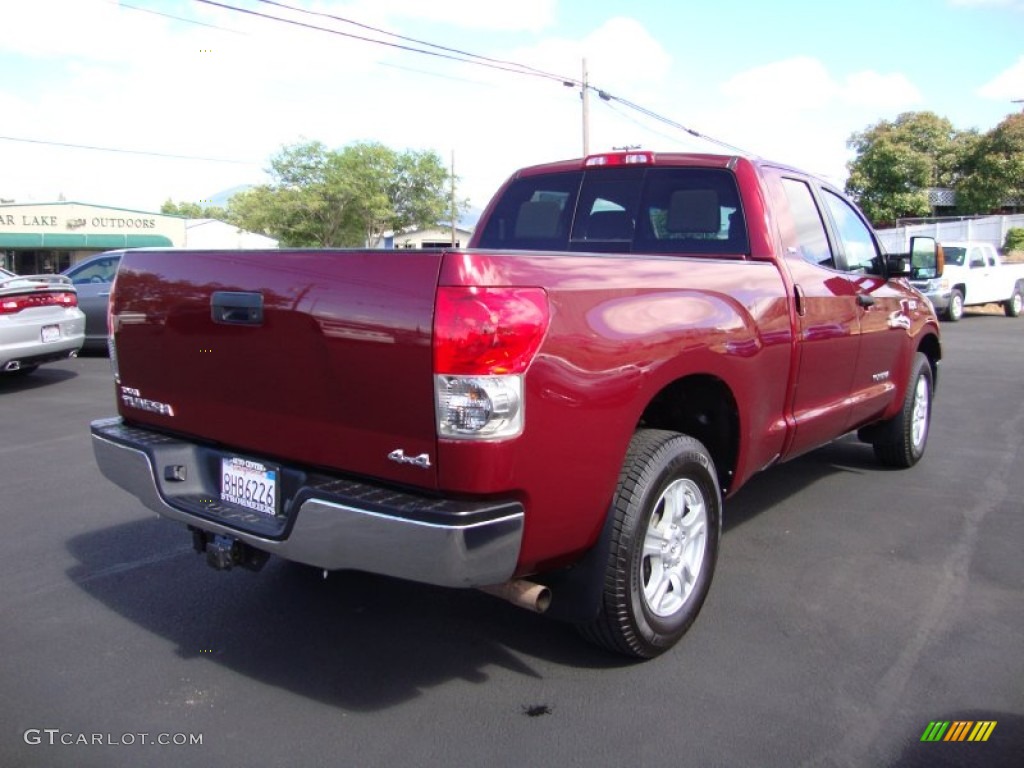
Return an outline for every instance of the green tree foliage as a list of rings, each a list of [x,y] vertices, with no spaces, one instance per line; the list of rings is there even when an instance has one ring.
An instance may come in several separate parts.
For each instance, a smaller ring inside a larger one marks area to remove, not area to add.
[[[997,211],[1007,205],[1024,208],[1024,114],[1018,113],[1009,116],[993,129],[980,138],[966,159],[966,176],[958,187],[958,208],[971,213],[986,213]]]
[[[309,141],[284,147],[271,161],[272,183],[252,188],[233,197],[228,206],[232,222],[245,229],[274,237],[287,246],[343,247],[376,246],[385,231],[434,226],[445,217],[449,206],[449,175],[436,152],[394,151],[378,143],[357,143],[336,151],[327,149],[320,141]]]
[[[962,175],[965,155],[976,144],[976,133],[957,131],[949,120],[928,112],[908,112],[900,115],[892,122],[884,120],[849,138],[847,145],[856,152],[856,157],[847,165],[850,175],[846,184],[846,191],[856,199],[868,217],[875,222],[891,221],[901,217],[928,215],[931,211],[927,191],[931,187],[954,187]]]
[[[1013,227],[1007,230],[1004,246],[1005,252],[1018,251],[1024,252],[1024,228],[1018,227]]]
[[[980,134],[976,131],[956,131],[950,122],[929,112],[902,113],[893,123],[884,120],[849,138],[848,145],[857,155],[847,166],[851,172],[845,189],[858,200],[869,218],[878,223],[902,217],[931,214],[926,191],[932,187],[953,188],[957,194],[956,213],[969,215],[997,212],[1006,207],[1024,208],[1024,114],[1012,114],[988,133]]]
[[[226,221],[228,216],[227,211],[223,208],[216,206],[202,206],[198,203],[186,202],[175,203],[169,197],[161,206],[160,212],[164,214],[181,216],[194,219],[208,218]]]

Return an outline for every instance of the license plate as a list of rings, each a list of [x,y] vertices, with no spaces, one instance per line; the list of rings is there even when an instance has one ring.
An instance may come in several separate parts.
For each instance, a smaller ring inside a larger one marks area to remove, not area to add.
[[[49,325],[41,327],[41,341],[44,343],[49,343],[59,341],[61,334],[59,325]]]
[[[259,462],[236,457],[222,458],[221,491],[221,500],[269,515],[276,515],[278,503],[277,470],[270,468]]]

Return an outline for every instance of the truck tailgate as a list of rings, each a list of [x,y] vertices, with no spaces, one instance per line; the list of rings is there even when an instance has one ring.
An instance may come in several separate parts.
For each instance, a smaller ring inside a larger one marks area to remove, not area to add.
[[[140,251],[125,251],[114,290],[111,317],[119,369],[119,412],[126,421],[146,424],[213,443],[242,454],[345,471],[429,488],[436,487],[436,469],[388,460],[388,454],[400,449],[406,457],[436,456],[431,347],[432,312],[441,258],[440,251]]]

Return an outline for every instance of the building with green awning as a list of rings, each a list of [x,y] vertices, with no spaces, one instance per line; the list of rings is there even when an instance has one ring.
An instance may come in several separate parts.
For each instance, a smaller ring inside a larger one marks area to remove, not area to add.
[[[186,219],[177,216],[72,202],[0,204],[0,266],[19,274],[57,273],[97,252],[128,247],[184,247],[186,243]]]

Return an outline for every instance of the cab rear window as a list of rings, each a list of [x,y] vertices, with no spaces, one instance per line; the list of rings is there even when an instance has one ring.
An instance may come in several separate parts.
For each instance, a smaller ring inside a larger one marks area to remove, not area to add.
[[[739,254],[748,252],[747,232],[734,176],[723,169],[626,167],[561,173],[519,178],[508,187],[489,219],[479,241],[479,247],[501,249],[605,252]]]

